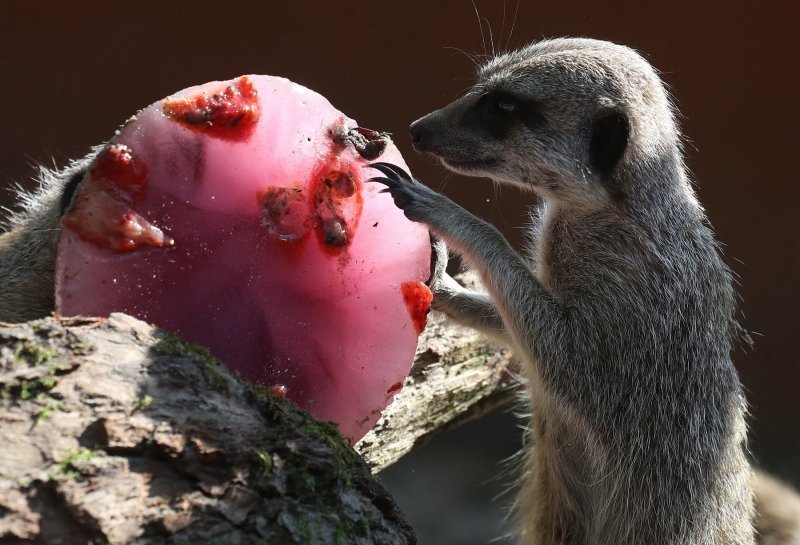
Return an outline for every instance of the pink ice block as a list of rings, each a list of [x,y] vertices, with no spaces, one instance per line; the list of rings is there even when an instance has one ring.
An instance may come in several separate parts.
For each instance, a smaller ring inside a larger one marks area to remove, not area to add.
[[[334,421],[352,442],[360,438],[376,421],[408,374],[431,295],[422,283],[429,277],[430,247],[428,231],[406,219],[379,185],[363,183],[378,172],[365,166],[374,158],[408,168],[388,136],[360,128],[318,94],[282,78],[253,75],[189,88],[148,107],[129,120],[94,161],[64,220],[57,261],[57,311],[65,315],[103,315],[122,310],[209,348],[214,355],[248,379],[282,393],[318,417]]]

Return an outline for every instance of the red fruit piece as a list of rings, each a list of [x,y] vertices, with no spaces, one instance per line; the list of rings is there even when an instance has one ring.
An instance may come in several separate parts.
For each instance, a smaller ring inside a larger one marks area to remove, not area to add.
[[[244,76],[212,93],[204,89],[197,94],[176,98],[170,97],[164,100],[162,107],[165,115],[192,130],[214,137],[232,141],[245,140],[250,137],[257,123],[260,111],[255,88],[248,76]]]
[[[132,151],[127,145],[113,144],[108,146],[100,153],[90,171],[90,175],[93,180],[102,185],[105,190],[127,202],[141,201],[145,193],[148,168],[142,161],[135,159]]]
[[[146,190],[147,166],[135,158],[130,148],[124,145],[111,144],[100,153],[75,199],[69,212],[62,220],[64,227],[76,233],[81,239],[98,247],[117,252],[127,252],[145,244],[156,247],[168,246],[174,243],[161,230],[133,209],[132,203],[143,200]]]
[[[393,395],[399,391],[402,387],[403,386],[403,382],[402,381],[398,381],[389,387],[388,391],[387,389],[387,394]]]
[[[429,312],[432,301],[432,293],[428,286],[420,282],[406,282],[401,285],[401,289],[404,301],[407,307],[413,323],[418,334],[424,330],[427,322],[427,316]]]
[[[284,385],[275,385],[271,387],[270,392],[275,396],[285,398],[287,395],[287,387]]]
[[[277,241],[285,250],[297,250],[306,239],[310,228],[312,217],[309,212],[309,205],[304,190],[300,187],[269,187],[256,192],[264,218],[264,224],[269,235]]]
[[[357,167],[343,166],[338,156],[332,156],[313,172],[310,185],[311,191],[311,202],[313,210],[313,224],[324,250],[334,255],[338,255],[350,245],[360,217],[363,204],[361,190],[363,185]]]

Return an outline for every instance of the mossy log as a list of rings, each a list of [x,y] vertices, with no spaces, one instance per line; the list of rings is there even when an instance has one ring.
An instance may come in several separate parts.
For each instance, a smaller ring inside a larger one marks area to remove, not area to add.
[[[22,324],[0,324],[0,544],[95,545],[162,544],[414,544],[414,534],[388,493],[373,475],[431,436],[510,399],[514,383],[507,372],[511,357],[468,329],[445,325],[442,317],[433,315],[421,340],[412,374],[374,429],[352,450],[332,424],[318,421],[289,402],[233,376],[204,350],[124,314],[113,314],[107,320],[51,318]]]
[[[184,543],[189,544],[412,544],[416,538],[388,493],[372,475],[366,463],[346,444],[333,425],[315,420],[289,402],[237,380],[204,351],[126,315],[114,314],[106,320],[70,320],[51,318],[25,324],[0,326],[0,543],[25,543],[55,545]]]

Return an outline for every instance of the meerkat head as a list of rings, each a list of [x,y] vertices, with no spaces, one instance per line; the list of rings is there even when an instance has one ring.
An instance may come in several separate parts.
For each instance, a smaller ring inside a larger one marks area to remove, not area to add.
[[[467,94],[449,105],[414,122],[410,129],[415,150],[438,156],[447,168],[466,175],[483,176],[531,190],[549,199],[577,203],[596,203],[622,198],[638,188],[631,187],[629,172],[641,169],[645,163],[655,165],[666,156],[678,157],[679,141],[670,105],[664,88],[652,67],[636,51],[612,43],[586,39],[558,39],[540,42],[493,59],[480,69],[477,82]]]

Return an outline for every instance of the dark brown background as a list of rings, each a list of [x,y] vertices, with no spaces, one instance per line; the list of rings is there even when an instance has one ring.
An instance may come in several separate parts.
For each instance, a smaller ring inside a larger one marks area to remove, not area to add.
[[[247,73],[280,74],[316,90],[363,125],[393,132],[416,175],[500,226],[516,244],[529,198],[507,189],[496,195],[489,182],[452,176],[410,150],[406,126],[417,117],[453,99],[471,83],[474,71],[471,60],[456,49],[481,54],[485,51],[471,1],[361,1],[333,2],[249,2],[3,2],[0,15],[0,120],[0,187],[30,178],[34,162],[63,164],[111,136],[117,125],[141,107],[185,86]],[[512,35],[515,0],[476,0],[488,45],[490,24],[496,48],[516,47],[539,37],[569,35],[609,39],[638,48],[660,69],[683,114],[682,124],[689,141],[687,161],[698,183],[698,192],[724,245],[728,261],[740,277],[745,327],[757,333],[754,351],[736,357],[752,406],[753,443],[759,457],[780,473],[797,476],[800,469],[800,365],[796,352],[800,321],[800,222],[798,218],[798,68],[797,26],[800,14],[797,2],[702,2],[679,0],[673,3],[564,1],[520,2]]]

